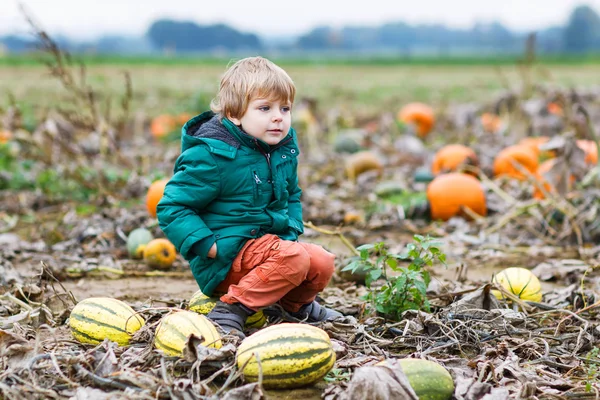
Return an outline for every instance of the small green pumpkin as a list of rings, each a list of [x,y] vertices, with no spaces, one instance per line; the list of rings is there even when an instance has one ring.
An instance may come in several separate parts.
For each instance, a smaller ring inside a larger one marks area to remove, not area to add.
[[[130,256],[130,257],[138,259],[142,258],[144,249],[147,244],[154,239],[152,233],[148,230],[144,228],[138,228],[131,231],[127,239],[127,250]]]
[[[432,361],[420,359],[405,358],[397,360],[408,381],[420,400],[450,400],[454,392],[455,388],[452,377],[448,371],[441,365]],[[384,365],[391,367],[388,359],[375,365]]]

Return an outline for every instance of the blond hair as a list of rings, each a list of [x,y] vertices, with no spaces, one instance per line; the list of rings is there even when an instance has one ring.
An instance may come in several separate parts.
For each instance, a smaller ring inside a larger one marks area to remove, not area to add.
[[[284,70],[272,62],[262,57],[249,57],[238,61],[226,70],[222,78],[217,96],[211,102],[212,111],[228,118],[241,118],[246,111],[249,103],[254,99],[258,98],[293,103],[295,95],[295,86],[292,80]]]

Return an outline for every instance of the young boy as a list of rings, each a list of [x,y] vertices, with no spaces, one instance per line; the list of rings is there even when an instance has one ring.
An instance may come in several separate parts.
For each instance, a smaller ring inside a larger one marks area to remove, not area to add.
[[[293,317],[310,322],[332,320],[343,315],[339,312],[325,308],[315,301],[316,295],[326,287],[334,271],[334,255],[316,245],[296,241],[303,232],[302,210],[297,172],[298,145],[295,131],[291,127],[291,110],[295,95],[295,84],[285,71],[270,61],[259,56],[240,60],[229,68],[222,78],[218,94],[211,104],[211,110],[195,117],[182,126],[182,152],[175,164],[174,175],[166,186],[163,197],[157,208],[158,221],[163,232],[189,262],[194,276],[203,293],[209,296],[214,293],[222,296],[208,316],[226,331],[242,336],[245,320],[261,308],[277,303]]]

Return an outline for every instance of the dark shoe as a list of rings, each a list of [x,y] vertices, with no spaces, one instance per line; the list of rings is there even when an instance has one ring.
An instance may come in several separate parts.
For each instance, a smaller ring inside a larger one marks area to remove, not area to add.
[[[209,313],[207,317],[219,325],[224,332],[228,334],[233,334],[238,336],[243,339],[245,336],[243,332],[245,323],[249,316],[255,313],[254,311],[245,306],[240,303],[230,304],[221,301],[217,301],[216,305]]]
[[[297,312],[288,312],[288,314],[295,318],[310,323],[317,322],[331,321],[344,316],[340,312],[327,308],[321,305],[315,301],[305,305]]]

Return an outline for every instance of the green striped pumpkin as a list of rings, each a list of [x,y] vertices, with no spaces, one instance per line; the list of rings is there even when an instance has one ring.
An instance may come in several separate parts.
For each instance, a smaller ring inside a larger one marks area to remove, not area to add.
[[[307,324],[291,323],[284,323],[268,327],[259,331],[243,340],[237,351],[237,362],[238,368],[243,369],[243,373],[246,380],[252,382],[258,381],[259,373],[259,367],[256,357],[256,354],[260,359],[263,377],[263,384],[265,388],[294,388],[312,384],[322,379],[333,368],[336,358],[329,336],[324,330]]]
[[[181,356],[187,338],[192,334],[203,338],[202,345],[215,348],[221,348],[222,344],[220,335],[210,320],[203,315],[190,311],[184,310],[180,310],[167,315],[162,318],[155,332],[154,344],[156,348],[161,350],[167,354],[173,356]]]
[[[88,298],[78,303],[71,312],[69,320],[69,325],[73,336],[78,342],[89,344],[98,344],[108,339],[120,345],[128,345],[132,335],[142,327],[145,323],[144,319],[139,315],[127,304],[117,299],[101,297],[103,298]]]
[[[207,296],[200,290],[194,293],[194,294],[190,300],[188,308],[191,311],[204,315],[208,315],[215,306],[218,299],[216,298]],[[267,323],[266,317],[263,312],[260,310],[248,318],[245,325],[246,328],[255,328],[257,329],[262,327]]]
[[[454,383],[451,375],[444,367],[439,364],[432,361],[421,359],[404,358],[397,360],[408,381],[420,400],[447,400],[451,399],[454,392]],[[385,365],[390,366],[389,360],[385,360],[375,365]]]

